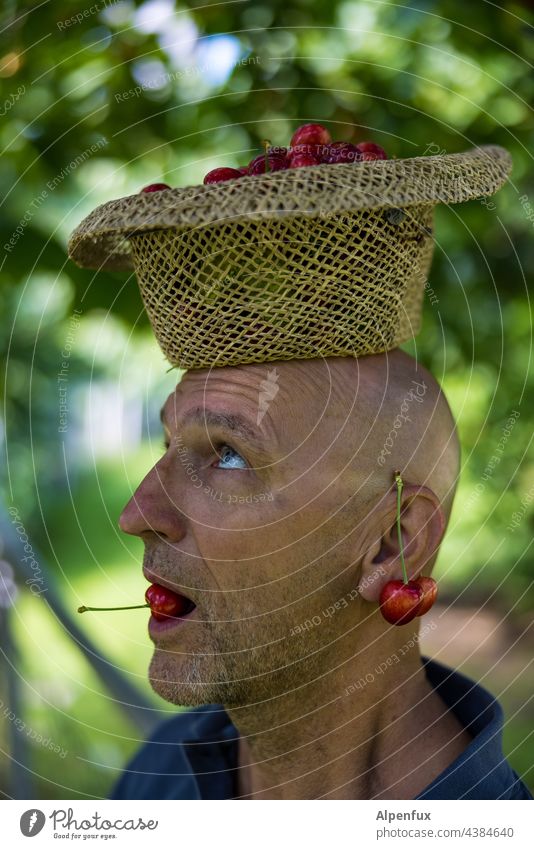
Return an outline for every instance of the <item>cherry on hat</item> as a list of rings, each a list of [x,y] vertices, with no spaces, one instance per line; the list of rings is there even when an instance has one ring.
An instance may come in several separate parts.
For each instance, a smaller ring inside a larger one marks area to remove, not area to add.
[[[69,256],[81,267],[135,271],[147,313],[160,346],[172,365],[188,369],[305,358],[366,355],[390,350],[419,333],[423,296],[434,248],[433,213],[437,203],[453,204],[491,195],[504,184],[512,168],[510,153],[499,146],[483,146],[462,153],[354,163],[328,164],[271,172],[226,182],[138,194],[104,203],[83,220],[69,238]]]

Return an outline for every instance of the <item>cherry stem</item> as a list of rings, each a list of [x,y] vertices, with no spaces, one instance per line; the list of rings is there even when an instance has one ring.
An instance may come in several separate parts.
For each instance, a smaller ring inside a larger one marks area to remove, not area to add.
[[[262,143],[264,147],[265,155],[265,168],[266,172],[270,172],[270,163],[268,154],[268,150],[270,145],[270,140],[264,139]]]
[[[78,607],[77,612],[79,613],[83,613],[87,611],[105,611],[124,610],[144,608],[151,606],[147,603],[146,604],[130,606],[120,607],[92,607],[82,606]]]
[[[401,527],[401,500],[403,488],[403,483],[400,471],[395,471],[395,481],[397,488],[397,513],[396,517],[400,556],[403,574],[403,583],[408,584],[408,577],[404,557],[402,536]]]

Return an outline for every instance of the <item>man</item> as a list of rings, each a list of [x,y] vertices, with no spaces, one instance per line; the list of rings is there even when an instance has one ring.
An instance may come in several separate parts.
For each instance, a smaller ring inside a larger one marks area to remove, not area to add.
[[[112,798],[299,799],[531,798],[501,753],[502,710],[487,692],[462,676],[419,655],[417,619],[395,628],[383,619],[380,591],[393,580],[408,577],[429,576],[448,522],[459,471],[458,441],[450,409],[429,372],[398,348],[419,330],[423,294],[433,250],[433,209],[438,202],[457,203],[494,193],[507,179],[512,163],[503,148],[488,146],[457,154],[335,164],[323,163],[183,189],[153,183],[137,195],[108,202],[92,212],[70,237],[69,254],[82,267],[135,270],[151,325],[168,360],[186,372],[161,412],[168,447],[123,511],[120,526],[146,543],[145,576],[161,599],[169,592],[183,615],[168,618],[152,605],[149,631],[155,647],[149,673],[152,686],[167,701],[192,708],[163,723],[129,765],[113,791]],[[313,124],[299,130],[319,134],[323,143],[326,128]],[[395,475],[402,472],[400,516]]]
[[[128,766],[111,798],[411,799],[420,798],[531,798],[506,761],[501,751],[502,712],[485,690],[438,663],[421,663],[418,641],[419,619],[397,629],[383,620],[377,602],[384,583],[401,577],[393,473],[399,467],[404,478],[401,530],[408,577],[431,572],[449,518],[459,471],[459,443],[449,407],[435,380],[422,366],[398,349],[370,357],[280,362],[248,365],[187,372],[161,411],[167,449],[128,503],[119,521],[123,531],[141,536],[146,546],[145,577],[188,597],[197,608],[175,627],[151,630],[155,648],[149,674],[154,691],[176,705],[199,706],[164,723]],[[279,388],[262,416],[258,416],[260,392],[268,378]],[[395,443],[387,455],[383,451],[392,429]]]

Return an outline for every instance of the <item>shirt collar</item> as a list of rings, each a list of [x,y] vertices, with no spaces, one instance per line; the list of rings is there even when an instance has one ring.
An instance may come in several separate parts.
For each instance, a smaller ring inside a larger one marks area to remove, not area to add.
[[[239,733],[221,704],[210,704],[194,710],[188,738],[183,740],[183,751],[191,769],[192,779],[196,782],[199,799],[229,799],[235,797],[238,760],[238,745]]]
[[[449,708],[473,737],[472,741],[460,755],[415,798],[422,799],[497,799],[508,795],[517,778],[502,752],[502,736],[504,717],[500,704],[487,690],[462,674],[424,656],[422,660],[428,680]]]

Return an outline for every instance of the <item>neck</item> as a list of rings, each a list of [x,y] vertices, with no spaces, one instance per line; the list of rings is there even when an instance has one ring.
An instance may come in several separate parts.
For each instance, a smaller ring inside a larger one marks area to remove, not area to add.
[[[388,666],[383,674],[376,671],[392,655],[389,650],[371,662],[368,654],[361,653],[359,663],[344,663],[322,677],[315,676],[305,686],[250,705],[226,708],[240,735],[238,753],[238,795],[243,798],[284,799],[368,799],[372,798],[413,799],[463,751],[470,738],[427,681],[415,642],[414,648],[402,655],[399,662]]]

